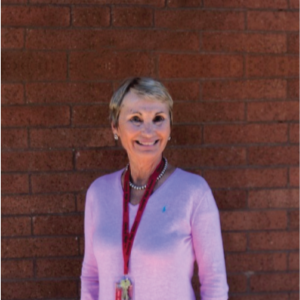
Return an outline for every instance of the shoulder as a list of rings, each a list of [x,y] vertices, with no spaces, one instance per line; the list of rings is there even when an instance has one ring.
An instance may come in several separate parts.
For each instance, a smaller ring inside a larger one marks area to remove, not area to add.
[[[201,191],[205,193],[206,191],[210,191],[211,189],[205,178],[200,175],[186,171],[180,168],[177,168],[177,180],[180,181],[181,185],[185,188],[188,188],[192,190]]]
[[[99,192],[99,190],[104,191],[109,188],[111,191],[113,188],[117,188],[117,185],[120,184],[120,179],[123,169],[120,169],[120,170],[107,174],[101,176],[95,179],[90,185],[87,191],[88,194],[92,194],[96,191]]]
[[[189,199],[190,205],[191,203],[191,208],[193,212],[198,211],[202,213],[212,211],[216,211],[216,203],[211,189],[208,183],[205,178],[200,175],[196,174],[180,169],[178,169],[177,178],[178,185],[180,185],[184,194],[185,199]]]

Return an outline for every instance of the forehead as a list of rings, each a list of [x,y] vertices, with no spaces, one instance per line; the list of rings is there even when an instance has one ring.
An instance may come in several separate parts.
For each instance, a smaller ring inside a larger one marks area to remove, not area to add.
[[[129,91],[125,96],[120,107],[122,112],[130,113],[134,111],[145,112],[150,112],[163,111],[168,112],[168,104],[165,102],[160,101],[154,98],[152,98],[140,95],[132,91]]]

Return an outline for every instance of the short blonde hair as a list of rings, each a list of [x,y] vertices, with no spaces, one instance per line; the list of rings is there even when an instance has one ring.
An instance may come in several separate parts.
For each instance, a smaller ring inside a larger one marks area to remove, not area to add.
[[[117,129],[121,106],[122,102],[126,94],[132,89],[139,95],[149,97],[168,104],[169,108],[170,122],[172,126],[173,120],[173,100],[165,86],[159,81],[152,78],[146,77],[131,77],[124,80],[114,93],[111,99],[109,107],[109,119]]]

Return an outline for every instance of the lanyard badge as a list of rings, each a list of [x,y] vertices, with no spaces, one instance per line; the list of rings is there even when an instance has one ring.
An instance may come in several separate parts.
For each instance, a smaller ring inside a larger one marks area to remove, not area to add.
[[[124,276],[120,281],[116,283],[116,291],[115,300],[132,300],[133,291],[133,287],[132,283],[128,277],[126,276]]]
[[[116,283],[116,287],[115,300],[131,300],[133,296],[133,286],[132,282],[128,276],[129,260],[134,239],[137,230],[143,213],[146,206],[147,202],[153,191],[157,178],[163,169],[164,165],[163,158],[150,177],[148,181],[146,189],[144,193],[140,202],[138,210],[132,227],[129,233],[129,213],[128,206],[130,199],[130,188],[129,184],[130,170],[130,165],[125,173],[124,180],[123,203],[123,215],[122,238],[122,244],[124,264],[124,276],[120,281]]]

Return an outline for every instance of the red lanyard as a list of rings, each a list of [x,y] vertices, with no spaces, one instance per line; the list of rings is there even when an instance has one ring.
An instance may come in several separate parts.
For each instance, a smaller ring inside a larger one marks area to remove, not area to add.
[[[130,188],[129,183],[130,169],[130,165],[125,173],[124,180],[123,205],[123,220],[122,237],[122,241],[124,264],[124,275],[128,274],[128,268],[130,255],[135,235],[141,219],[143,213],[146,206],[147,202],[153,191],[157,178],[163,169],[164,165],[163,158],[158,166],[150,177],[148,181],[146,189],[144,193],[140,202],[138,210],[132,228],[129,234],[129,215],[128,204],[130,200]]]

